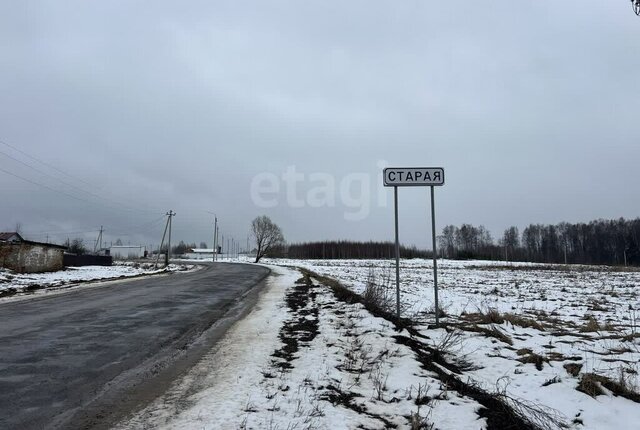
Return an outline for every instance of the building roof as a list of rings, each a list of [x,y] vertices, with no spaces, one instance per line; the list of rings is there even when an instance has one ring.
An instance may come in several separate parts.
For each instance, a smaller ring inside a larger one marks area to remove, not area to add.
[[[49,243],[38,242],[26,240],[23,240],[17,241],[0,241],[0,245],[5,246],[12,246],[31,245],[44,247],[49,248],[54,248],[64,250],[68,249],[66,246]]]
[[[0,241],[5,241],[9,240],[15,236],[17,236],[18,240],[22,241],[23,239],[19,233],[15,232],[0,232]]]
[[[44,247],[55,248],[64,250],[68,249],[66,246],[49,243],[38,242],[26,240],[22,240],[21,243],[33,245],[43,246]]]
[[[133,248],[138,249],[145,248],[145,246],[143,245],[116,245],[109,247],[112,249],[128,249]]]
[[[214,251],[214,249],[202,248],[194,248],[189,251],[192,253],[213,253]]]

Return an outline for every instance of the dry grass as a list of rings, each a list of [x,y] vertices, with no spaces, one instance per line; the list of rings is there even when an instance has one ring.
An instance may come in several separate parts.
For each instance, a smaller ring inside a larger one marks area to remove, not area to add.
[[[497,310],[492,308],[487,310],[486,312],[479,312],[462,314],[461,318],[466,321],[475,324],[501,324],[508,322],[515,326],[526,328],[533,328],[544,332],[544,327],[536,321],[530,318],[510,313],[501,313]]]
[[[550,362],[546,358],[538,354],[534,353],[530,348],[524,348],[517,351],[516,354],[521,357],[516,360],[524,364],[530,363],[535,365],[536,369],[540,371],[543,369],[543,364]]]
[[[569,374],[572,376],[577,377],[582,369],[583,365],[580,363],[568,363],[563,365],[564,368],[567,372]]]
[[[599,395],[603,395],[604,393],[598,381],[597,375],[592,373],[588,373],[582,375],[576,389],[594,398]]]
[[[631,273],[640,271],[640,267],[628,266],[615,266],[593,265],[589,265],[571,264],[567,265],[559,264],[537,264],[535,265],[472,265],[467,267],[470,269],[488,271],[546,271],[569,272],[603,272],[607,273],[611,272],[622,273]]]
[[[505,333],[496,327],[488,328],[483,327],[476,325],[460,325],[460,329],[471,332],[479,333],[484,335],[488,337],[494,338],[509,345],[513,345],[512,339]]]
[[[615,381],[607,377],[593,373],[583,374],[578,385],[577,390],[589,395],[594,398],[605,393],[602,388],[604,387],[614,395],[623,397],[640,404],[640,394],[626,383],[627,382],[623,379]]]
[[[601,328],[599,323],[598,322],[593,316],[589,316],[585,323],[579,330],[583,333],[596,332],[600,331]]]

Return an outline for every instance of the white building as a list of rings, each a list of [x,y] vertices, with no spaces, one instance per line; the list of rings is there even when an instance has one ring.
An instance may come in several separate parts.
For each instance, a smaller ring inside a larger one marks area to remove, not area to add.
[[[135,259],[142,258],[146,257],[146,247],[140,245],[138,246],[111,246],[109,250],[109,254],[115,259]]]
[[[207,249],[209,248],[193,248],[183,256],[188,259],[199,260],[212,260],[214,253],[214,248]]]

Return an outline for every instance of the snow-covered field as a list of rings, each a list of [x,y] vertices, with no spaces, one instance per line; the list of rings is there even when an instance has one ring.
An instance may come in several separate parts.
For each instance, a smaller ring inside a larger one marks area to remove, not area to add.
[[[142,263],[120,262],[110,266],[97,266],[69,267],[64,270],[53,272],[43,273],[21,274],[0,268],[0,296],[38,290],[66,287],[76,284],[92,281],[124,278],[161,273],[168,271],[181,271],[188,270],[194,267],[183,264],[172,264],[167,268],[155,269],[153,263]]]
[[[432,263],[424,260],[402,260],[402,314],[413,322],[409,327],[399,327],[383,314],[376,316],[323,276],[333,278],[356,293],[364,294],[368,280],[375,282],[388,298],[395,299],[393,262],[360,260],[268,260],[275,272],[254,311],[231,330],[223,342],[165,396],[121,428],[291,429],[410,428],[466,429],[539,428],[608,429],[634,429],[640,421],[639,384],[640,346],[636,313],[639,305],[640,272],[598,267],[439,261],[441,307],[443,328],[433,328]],[[307,269],[321,276],[300,272],[296,267]]]

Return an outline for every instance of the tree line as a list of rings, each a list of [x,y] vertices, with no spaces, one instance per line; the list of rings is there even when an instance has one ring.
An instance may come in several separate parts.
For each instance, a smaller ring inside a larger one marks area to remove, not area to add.
[[[530,224],[522,232],[515,226],[508,227],[498,239],[494,239],[487,228],[464,223],[460,226],[449,225],[443,228],[442,233],[438,238],[439,247],[438,252],[440,257],[455,259],[476,259],[578,264],[640,265],[640,218],[629,220],[622,218],[615,220],[596,220],[586,223]],[[320,241],[318,242],[294,243],[274,249],[271,255],[275,257],[286,257],[298,259],[389,259],[395,257],[395,246],[394,242]],[[401,246],[400,253],[402,258],[431,258],[431,252],[413,247]]]
[[[290,244],[281,250],[283,256],[296,259],[386,259],[395,257],[395,244],[392,242],[377,242],[371,241],[367,242],[347,241],[322,241],[318,242],[311,242]],[[411,247],[401,246],[400,253],[403,258],[427,258],[431,256],[430,252],[418,249],[414,246]]]
[[[520,233],[517,227],[513,226],[506,229],[498,240],[494,241],[489,232],[482,226],[476,227],[469,224],[463,224],[459,227],[451,225],[446,226],[438,238],[440,248],[438,253],[445,258],[460,259],[481,259],[554,263],[623,265],[640,265],[640,218],[628,220],[622,218],[615,220],[596,220],[586,223],[532,224],[528,226]]]

